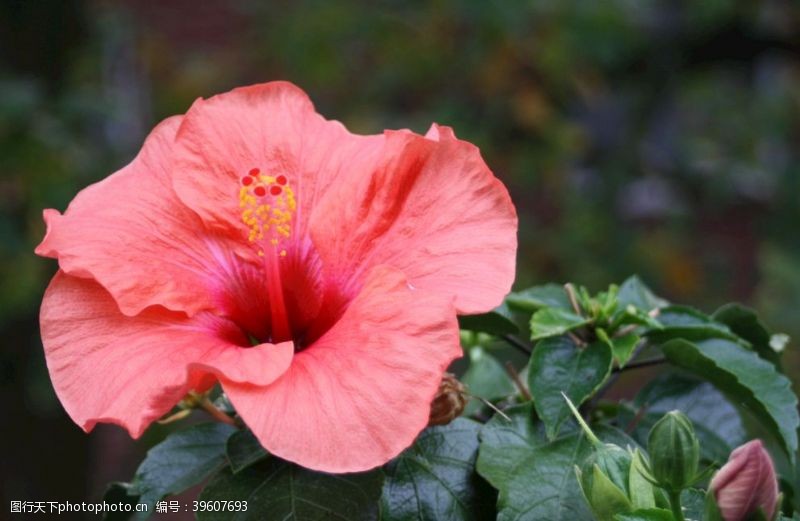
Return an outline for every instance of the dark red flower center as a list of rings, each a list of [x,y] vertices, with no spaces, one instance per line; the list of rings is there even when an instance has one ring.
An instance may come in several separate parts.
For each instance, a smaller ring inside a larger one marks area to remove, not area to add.
[[[298,350],[305,348],[327,331],[339,318],[349,300],[338,280],[325,272],[310,240],[292,236],[293,222],[297,204],[290,180],[285,174],[267,175],[258,168],[253,168],[240,180],[239,203],[242,221],[247,231],[247,239],[256,249],[260,265],[242,268],[244,279],[241,287],[228,292],[226,309],[233,309],[232,316],[252,343],[294,341]]]

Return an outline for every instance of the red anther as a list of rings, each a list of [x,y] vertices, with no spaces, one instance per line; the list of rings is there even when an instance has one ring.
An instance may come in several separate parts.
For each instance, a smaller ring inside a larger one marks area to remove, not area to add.
[[[282,175],[280,175],[276,178],[276,182],[280,185],[285,185],[287,184],[287,180],[286,176]]]
[[[271,195],[276,196],[281,194],[282,190],[280,186],[278,186],[274,185],[270,187],[270,191]]]
[[[247,186],[253,183],[253,178],[251,177],[245,176],[247,177],[243,177],[241,181],[244,186]]]
[[[266,189],[262,186],[257,186],[254,190],[255,195],[259,197],[262,197],[266,195]]]
[[[249,175],[255,177],[257,177],[260,173],[260,172],[259,168],[253,168],[249,171]]]

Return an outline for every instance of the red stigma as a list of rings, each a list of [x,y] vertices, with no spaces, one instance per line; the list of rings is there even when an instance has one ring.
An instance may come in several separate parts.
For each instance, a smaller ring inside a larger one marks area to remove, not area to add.
[[[249,171],[249,175],[255,177],[259,175],[260,174],[260,170],[258,168],[254,168]]]
[[[264,187],[262,186],[257,186],[254,190],[255,195],[259,197],[262,197],[266,195],[266,191]]]
[[[251,177],[243,177],[241,181],[244,186],[247,186],[253,183],[253,178]]]
[[[270,187],[270,191],[271,195],[276,196],[281,194],[282,190],[280,186],[276,186],[274,185]]]
[[[282,175],[280,175],[276,178],[276,182],[280,185],[286,185],[287,181],[287,180],[286,176]]]

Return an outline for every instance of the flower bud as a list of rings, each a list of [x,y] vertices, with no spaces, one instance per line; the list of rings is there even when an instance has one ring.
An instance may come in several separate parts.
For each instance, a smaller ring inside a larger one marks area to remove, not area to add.
[[[724,521],[742,521],[755,514],[760,508],[766,519],[772,519],[777,509],[778,501],[778,486],[773,463],[760,440],[754,440],[739,447],[732,452],[727,463],[717,472],[711,481],[710,488],[716,501],[720,513]]]
[[[594,445],[593,453],[585,460],[580,468],[576,467],[576,474],[584,496],[592,511],[598,521],[614,521],[616,514],[629,512],[640,506],[641,496],[646,495],[647,491],[642,491],[642,485],[649,490],[651,501],[653,496],[652,487],[649,483],[637,484],[636,478],[637,472],[633,465],[634,453],[613,444],[599,443]]]
[[[464,385],[451,373],[444,373],[442,381],[435,397],[431,404],[428,426],[448,424],[460,415],[463,411],[467,402],[467,397]]]
[[[678,411],[671,411],[659,420],[651,429],[648,440],[648,449],[651,465],[651,474],[660,487],[672,492],[682,490],[690,485],[698,479],[699,451],[699,444],[691,421],[682,413]]]
[[[638,450],[634,451],[624,449],[616,445],[600,441],[583,419],[568,397],[564,394],[564,399],[592,446],[592,451],[580,467],[576,466],[575,470],[580,488],[593,514],[598,521],[614,521],[617,514],[627,513],[639,508],[650,508],[656,505],[653,486],[643,478],[640,469],[643,456]]]
[[[631,512],[633,508],[625,489],[619,487],[596,463],[591,465],[584,465],[582,469],[576,468],[576,475],[585,498],[593,514],[598,521],[613,521],[617,514]]]
[[[582,469],[589,478],[586,484],[591,485],[591,480],[594,473],[589,471],[596,468],[600,472],[614,485],[625,493],[627,493],[630,469],[632,461],[632,454],[626,450],[614,444],[603,443],[595,446],[592,454],[583,464]]]

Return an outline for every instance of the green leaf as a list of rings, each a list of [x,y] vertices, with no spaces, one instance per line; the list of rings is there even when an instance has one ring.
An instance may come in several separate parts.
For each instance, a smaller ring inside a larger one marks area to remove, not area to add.
[[[196,514],[199,521],[221,521],[234,519],[238,521],[260,521],[266,519],[278,519],[288,521],[317,521],[333,519],[348,521],[372,521],[379,518],[379,502],[383,481],[383,472],[378,470],[363,473],[334,475],[312,471],[274,457],[269,457],[265,460],[250,466],[235,474],[229,469],[225,469],[213,478],[198,497],[199,501],[247,501],[247,510],[238,512],[224,511],[201,511]]]
[[[146,519],[153,511],[155,503],[166,496],[179,493],[201,482],[226,464],[225,451],[226,441],[237,429],[233,426],[221,423],[203,423],[171,434],[164,441],[150,449],[135,475],[129,493],[141,496],[140,503],[148,504],[148,512],[133,517],[136,519]]]
[[[793,465],[798,445],[797,430],[800,420],[797,410],[797,398],[792,391],[790,381],[776,370],[775,366],[759,357],[756,353],[736,343],[721,339],[713,339],[701,341],[695,343],[680,339],[668,342],[660,347],[671,362],[711,382],[734,402],[741,404],[748,408],[781,443]]]
[[[640,340],[639,334],[631,333],[620,337],[611,338],[611,347],[614,358],[619,366],[622,367],[629,361],[634,351]]]
[[[659,322],[663,325],[663,328],[649,331],[648,336],[653,342],[660,343],[677,338],[682,338],[688,340],[701,340],[711,338],[722,338],[738,342],[743,341],[724,324],[715,321],[711,318],[699,311],[687,306],[670,306],[662,309],[658,317]]]
[[[500,490],[498,501],[498,521],[538,521],[542,520],[555,521],[589,521],[593,518],[582,494],[573,469],[591,454],[592,448],[582,433],[575,433],[568,436],[535,448],[511,472],[508,479]]]
[[[518,462],[500,484],[500,494],[498,500],[498,521],[592,521],[593,517],[590,512],[575,475],[574,468],[592,454],[593,448],[582,432],[574,432],[556,440],[530,448],[526,457]],[[624,433],[602,426],[596,426],[592,429],[603,442],[621,445],[635,445]]]
[[[612,284],[606,292],[600,292],[595,298],[600,305],[599,315],[606,318],[610,317],[618,307],[619,304],[617,299],[618,291],[618,287]]]
[[[630,305],[646,313],[654,309],[664,307],[668,305],[667,301],[656,296],[638,277],[634,275],[626,280],[620,287],[617,296],[618,308],[624,308]]]
[[[506,301],[510,307],[518,309],[522,311],[533,312],[541,308],[559,308],[567,310],[572,309],[567,295],[563,286],[556,284],[547,284],[545,285],[532,287],[518,292],[513,292],[506,297]]]
[[[633,455],[629,475],[628,488],[630,495],[632,505],[634,509],[646,509],[655,508],[656,505],[653,485],[645,476],[646,470],[645,457],[640,449],[636,449]]]
[[[749,342],[761,357],[771,362],[780,370],[780,354],[770,346],[771,334],[759,319],[755,312],[751,309],[735,303],[731,303],[720,307],[713,315],[714,320],[728,326],[732,332]]]
[[[677,373],[667,373],[652,381],[639,392],[631,405],[623,406],[619,412],[620,425],[625,426],[635,422],[635,428],[630,432],[634,439],[644,444],[653,425],[666,413],[673,410],[681,410],[691,419],[700,443],[702,458],[709,462],[722,463],[726,461],[731,451],[746,441],[746,431],[738,412],[725,396],[710,383]]]
[[[612,353],[610,347],[602,342],[595,342],[580,350],[570,339],[563,337],[544,339],[537,344],[532,355],[528,377],[528,381],[538,415],[546,425],[547,435],[551,439],[557,436],[560,426],[570,415],[570,411],[561,393],[563,392],[577,407],[594,394],[608,377],[612,367]]]
[[[413,446],[385,466],[386,478],[382,498],[382,520],[390,521],[428,519],[462,521],[490,519],[494,517],[496,495],[489,485],[476,474],[474,468],[478,450],[478,435],[481,425],[465,418],[460,418],[445,426],[427,428],[419,437]]]
[[[544,308],[534,313],[530,321],[531,333],[531,339],[536,340],[548,337],[557,336],[587,324],[591,321],[589,318],[582,317],[570,311],[558,308]]]
[[[498,307],[487,313],[476,315],[466,315],[458,317],[459,327],[466,330],[489,333],[495,335],[513,334],[518,332],[519,329],[514,321],[513,313],[505,302]]]
[[[480,430],[480,449],[476,467],[479,474],[495,487],[500,490],[507,488],[510,477],[518,465],[532,455],[537,448],[550,444],[545,434],[542,422],[536,420],[532,402],[528,402],[505,410],[507,419],[500,415],[494,415]],[[595,425],[595,433],[603,442],[616,444],[623,447],[629,446],[636,447],[636,442],[619,430],[601,425]],[[571,436],[578,432],[574,425],[568,425],[563,429],[570,431],[566,436]]]
[[[469,350],[470,365],[461,380],[467,387],[470,393],[475,396],[490,400],[502,398],[511,394],[515,391],[514,385],[506,371],[497,359],[480,347],[474,347]],[[469,416],[481,408],[481,403],[473,398],[467,405],[463,414]]]
[[[663,509],[651,508],[653,509],[644,509],[636,510],[632,512],[623,514],[617,514],[615,517],[615,521],[675,521],[671,511]]]
[[[226,445],[226,456],[233,472],[237,473],[255,463],[266,457],[268,453],[249,429],[236,432],[228,438]]]
[[[618,310],[611,316],[608,328],[612,334],[616,332],[623,327],[631,325],[642,326],[646,328],[659,330],[663,328],[662,324],[655,318],[651,317],[648,313],[630,305]]]
[[[704,491],[697,489],[690,488],[682,491],[681,496],[681,503],[685,517],[689,520],[702,520],[705,508],[706,493]]]
[[[135,506],[138,502],[139,496],[131,493],[130,489],[131,485],[127,483],[115,482],[111,482],[108,486],[103,496],[103,502],[110,504],[119,504],[119,503],[131,505],[131,511],[127,512],[122,510],[104,512],[103,519],[109,521],[127,521],[133,517],[135,510]]]
[[[528,403],[512,407],[504,411],[510,421],[499,415],[494,415],[480,430],[480,448],[477,464],[477,472],[496,488],[500,489],[507,480],[510,473],[517,464],[530,454],[531,450],[548,442],[544,432],[544,425],[540,422],[535,421],[533,402]]]

